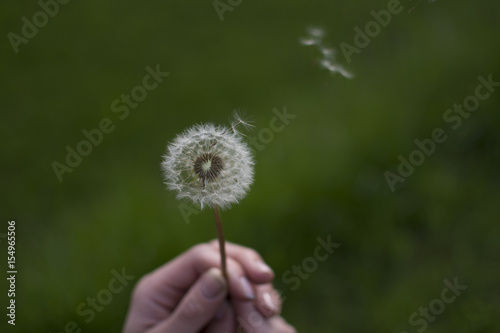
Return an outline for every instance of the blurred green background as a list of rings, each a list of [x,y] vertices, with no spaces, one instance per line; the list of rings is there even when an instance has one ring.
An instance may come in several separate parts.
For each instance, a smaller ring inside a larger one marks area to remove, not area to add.
[[[2,114],[1,195],[2,218],[0,233],[7,233],[7,220],[17,221],[17,326],[11,328],[2,314],[1,332],[62,332],[66,321],[76,321],[84,332],[120,332],[125,317],[132,285],[119,294],[88,324],[75,312],[78,304],[107,286],[113,269],[125,271],[139,278],[195,244],[216,238],[212,212],[192,216],[190,225],[184,222],[174,195],[165,190],[159,165],[166,145],[179,132],[198,121],[226,124],[233,108],[246,108],[256,121],[255,135],[268,126],[275,108],[297,115],[256,157],[256,180],[247,198],[223,215],[227,239],[257,249],[276,272],[276,286],[286,297],[283,316],[301,332],[418,332],[407,320],[411,314],[440,296],[445,278],[469,287],[430,324],[425,332],[499,332],[500,298],[500,228],[499,123],[500,91],[496,91],[454,131],[442,120],[445,111],[474,92],[480,75],[500,81],[500,4],[496,1],[422,1],[412,14],[407,12],[416,2],[401,1],[404,8],[348,65],[338,47],[341,42],[353,44],[354,28],[373,20],[369,11],[386,9],[387,1],[244,1],[219,19],[211,1],[71,1],[15,54],[6,34],[21,33],[23,15],[31,19],[40,8],[35,1],[0,1],[0,30],[6,35],[0,45]],[[429,138],[435,127],[445,128],[448,139],[392,193],[384,178],[385,171],[397,172],[399,154],[406,158],[416,147],[413,140]],[[110,118],[116,128],[60,183],[51,166],[54,160],[64,164],[67,144],[74,148],[83,137],[82,130],[96,128],[102,118]],[[355,74],[353,81],[330,74],[317,65],[320,55],[314,47],[303,47],[298,41],[310,24],[323,27],[328,33],[324,41],[339,50],[338,61]],[[171,74],[121,121],[111,109],[111,102],[141,83],[149,65]],[[313,254],[317,237],[328,237],[342,245],[293,291],[281,275]],[[0,281],[3,308],[7,306],[6,279]],[[2,268],[6,262],[7,242],[0,238]]]

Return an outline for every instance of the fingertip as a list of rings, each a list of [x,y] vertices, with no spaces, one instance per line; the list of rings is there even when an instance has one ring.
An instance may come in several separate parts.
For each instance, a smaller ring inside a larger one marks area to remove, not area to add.
[[[214,299],[221,295],[221,294],[226,292],[227,288],[227,283],[220,269],[216,268],[212,268],[206,272],[202,280],[201,287],[201,292],[204,297],[209,300]]]
[[[255,303],[256,308],[267,318],[281,314],[281,310],[282,302],[281,296],[269,283],[268,285],[258,286],[256,288],[257,297]]]
[[[245,276],[243,276],[239,278],[239,280],[240,284],[245,296],[248,300],[254,300],[255,298],[255,294],[252,286],[248,280]]]
[[[249,301],[255,299],[255,293],[254,289],[252,285],[249,281],[243,274],[243,272],[238,272],[234,270],[230,269],[228,272],[228,276],[230,287],[229,287],[231,295],[237,299],[244,301]]]
[[[274,279],[275,275],[274,271],[266,264],[262,261],[258,260],[255,264],[255,273],[254,277],[256,281],[254,282],[266,283],[270,282]]]
[[[267,311],[273,315],[279,314],[280,310],[278,306],[278,302],[273,299],[273,297],[270,292],[266,292],[262,295],[262,299],[264,307]]]

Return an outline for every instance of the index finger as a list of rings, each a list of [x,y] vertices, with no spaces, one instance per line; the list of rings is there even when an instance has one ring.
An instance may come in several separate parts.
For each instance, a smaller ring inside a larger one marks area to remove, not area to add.
[[[274,278],[274,273],[270,267],[266,264],[258,252],[253,249],[229,242],[226,242],[226,252],[228,256],[239,262],[252,282],[256,284],[262,284],[271,282]],[[217,240],[212,240],[209,244],[219,251],[219,245]]]

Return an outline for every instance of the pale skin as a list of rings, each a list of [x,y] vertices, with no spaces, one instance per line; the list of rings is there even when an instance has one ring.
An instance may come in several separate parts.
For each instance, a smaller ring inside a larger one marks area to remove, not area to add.
[[[220,269],[220,255],[217,240],[209,243],[196,245],[164,265],[141,278],[134,290],[123,333],[235,333],[239,332],[258,333],[297,333],[280,315],[281,301],[278,293],[273,287],[274,274],[255,250],[231,243],[226,243],[228,280],[225,280]]]

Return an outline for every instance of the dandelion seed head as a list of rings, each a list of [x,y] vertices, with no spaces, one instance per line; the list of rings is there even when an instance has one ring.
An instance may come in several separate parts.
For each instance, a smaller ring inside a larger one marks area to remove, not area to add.
[[[167,188],[175,192],[178,199],[186,199],[203,208],[207,206],[211,207],[216,205],[224,209],[229,207],[245,197],[253,181],[253,169],[254,163],[251,151],[238,132],[229,128],[207,124],[200,124],[192,127],[177,136],[167,147],[166,153],[161,164]]]

